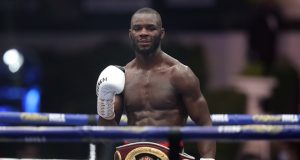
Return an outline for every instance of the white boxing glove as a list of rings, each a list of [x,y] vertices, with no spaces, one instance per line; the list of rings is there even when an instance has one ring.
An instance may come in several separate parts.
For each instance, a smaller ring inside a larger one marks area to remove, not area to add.
[[[124,71],[119,68],[111,65],[107,67],[101,72],[97,81],[96,87],[97,103],[97,111],[100,116],[105,119],[110,120],[114,119],[115,115],[114,110],[114,98],[116,94],[120,94],[123,91],[125,83],[125,76]]]

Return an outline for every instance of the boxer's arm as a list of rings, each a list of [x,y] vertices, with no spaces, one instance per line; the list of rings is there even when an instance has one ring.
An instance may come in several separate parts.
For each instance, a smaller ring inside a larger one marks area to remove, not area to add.
[[[182,98],[187,111],[190,117],[197,125],[202,126],[210,126],[212,125],[212,121],[210,117],[210,114],[207,103],[204,97],[201,92],[200,87],[199,81],[198,79],[189,67],[183,67],[177,72],[176,79],[176,87]],[[203,140],[204,141],[199,141],[199,143],[197,143],[199,154],[204,158],[215,158],[216,150],[216,143],[215,141]]]

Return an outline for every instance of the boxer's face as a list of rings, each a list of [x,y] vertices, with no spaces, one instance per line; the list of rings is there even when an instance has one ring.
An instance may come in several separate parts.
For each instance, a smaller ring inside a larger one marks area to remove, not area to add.
[[[155,52],[160,45],[160,43],[164,36],[164,30],[161,26],[161,23],[159,18],[154,14],[141,13],[139,14],[135,14],[132,18],[131,23],[131,27],[129,30],[129,36],[131,40],[133,48],[137,53],[144,54],[150,54]]]

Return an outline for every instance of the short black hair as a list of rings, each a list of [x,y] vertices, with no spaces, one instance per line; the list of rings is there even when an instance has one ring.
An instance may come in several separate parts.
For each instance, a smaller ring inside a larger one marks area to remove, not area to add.
[[[160,14],[158,13],[159,12],[153,9],[148,7],[144,7],[144,8],[139,9],[132,15],[131,19],[132,21],[133,16],[137,14],[154,14],[158,19],[158,24],[161,28],[162,26],[162,20]]]

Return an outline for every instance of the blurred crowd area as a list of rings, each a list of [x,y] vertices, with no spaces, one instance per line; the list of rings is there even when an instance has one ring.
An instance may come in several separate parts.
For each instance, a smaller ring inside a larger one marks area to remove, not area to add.
[[[117,0],[18,0],[0,0],[0,111],[96,114],[96,99],[95,86],[100,71],[109,64],[124,65],[134,57],[128,38],[128,31],[131,15],[137,9],[143,7],[152,7],[161,13],[166,33],[162,48],[165,52],[191,67],[200,80],[202,91],[209,105],[211,114],[299,114],[300,68],[300,0],[189,0],[184,1],[176,0],[131,0],[127,1]],[[0,157],[19,157],[68,158],[72,157],[81,158],[88,156],[88,144],[67,144],[62,148],[60,144],[44,144],[0,143]],[[299,159],[299,144],[295,142],[276,142],[269,142],[269,157],[273,160],[287,160]],[[218,142],[217,159],[236,159],[255,160],[259,158],[252,155],[241,156],[243,142]],[[193,155],[197,155],[193,142],[187,144],[186,151]],[[99,143],[99,151],[111,148]],[[262,85],[265,92],[260,93]],[[110,146],[118,145],[113,142]]]

